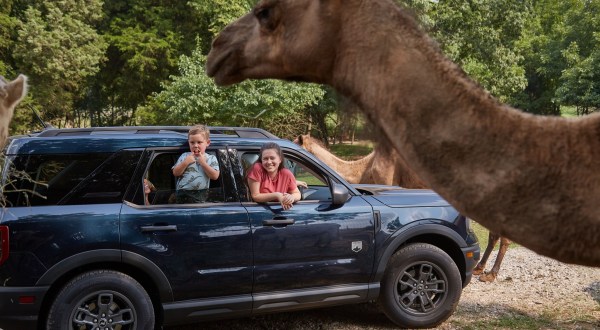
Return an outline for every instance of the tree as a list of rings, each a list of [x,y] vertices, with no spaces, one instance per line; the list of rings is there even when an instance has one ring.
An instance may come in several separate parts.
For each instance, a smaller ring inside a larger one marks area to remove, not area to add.
[[[563,42],[566,27],[565,14],[571,10],[581,10],[582,0],[539,0],[534,3],[532,18],[528,21],[522,37],[519,43],[524,55],[524,65],[528,83],[526,88],[515,98],[514,105],[528,112],[547,115],[560,115],[560,105],[555,97],[561,75],[566,66],[565,59],[562,54],[565,46]]]
[[[12,32],[17,25],[18,21],[10,15],[12,10],[12,0],[0,0],[0,73],[9,76],[15,75],[11,64],[12,60],[11,50],[13,46],[12,36]]]
[[[34,87],[31,91],[38,103],[43,107],[46,120],[55,121],[56,126],[73,125],[73,116],[72,112],[76,101],[81,97],[86,86],[86,79],[96,73],[106,47],[102,39],[94,29],[93,24],[101,18],[102,0],[88,0],[83,7],[79,1],[71,0],[65,0],[57,2],[42,1],[28,8],[25,12],[23,21],[19,23],[18,34],[19,42],[15,44],[14,53],[20,69],[28,74]]]
[[[567,67],[560,73],[559,86],[556,91],[556,100],[562,104],[576,106],[578,115],[585,115],[600,108],[600,22],[597,18],[600,14],[600,1],[596,0],[584,1],[579,7],[571,7],[566,14],[566,27],[564,32],[562,56]]]
[[[532,0],[476,0],[472,1],[452,0],[436,2],[425,7],[433,23],[431,28],[433,36],[440,44],[446,55],[462,67],[468,75],[472,77],[495,96],[505,102],[510,100],[512,96],[525,88],[526,84],[525,71],[522,65],[523,56],[517,46],[527,22],[532,16]]]
[[[312,84],[292,84],[276,80],[264,81],[248,81],[238,85],[226,88],[217,87],[204,70],[206,58],[199,46],[190,56],[182,56],[179,61],[179,75],[172,76],[172,82],[164,85],[164,90],[155,94],[151,102],[139,110],[139,118],[141,122],[152,124],[173,125],[181,124],[188,125],[199,123],[206,123],[212,125],[222,125],[243,126],[248,125],[266,127],[275,134],[287,136],[294,135],[287,132],[291,128],[285,123],[292,123],[291,127],[298,127],[300,123],[307,121],[304,115],[298,115],[299,111],[315,105],[323,97],[324,93],[320,86]]]
[[[150,95],[161,90],[162,83],[168,81],[169,76],[176,72],[178,59],[181,54],[190,53],[194,46],[193,40],[202,28],[197,16],[185,1],[129,0],[114,0],[106,3],[104,20],[98,24],[98,29],[108,43],[106,59],[99,72],[90,83],[91,87],[82,107],[88,109],[93,126],[135,124],[135,110],[145,103]]]
[[[210,43],[203,40],[212,40],[223,27],[250,9],[254,1],[241,0],[229,1],[221,0],[192,0],[189,5],[196,10],[199,22],[206,22],[205,30],[197,40],[196,47],[190,56],[182,55],[179,59],[179,74],[170,76],[171,81],[162,84],[163,90],[153,94],[147,105],[140,108],[137,118],[141,122],[155,124],[185,124],[206,123],[212,125],[255,126],[264,127],[277,135],[290,138],[305,131],[311,110],[315,108],[326,92],[318,85],[289,83],[275,80],[265,81],[250,81],[224,89],[217,87],[205,73],[205,56],[210,48]]]

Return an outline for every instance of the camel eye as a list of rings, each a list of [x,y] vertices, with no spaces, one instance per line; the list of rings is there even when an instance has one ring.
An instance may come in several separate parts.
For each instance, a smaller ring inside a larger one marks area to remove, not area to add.
[[[265,7],[261,7],[263,8],[257,8],[255,11],[255,15],[261,24],[267,23],[271,15],[271,8]]]

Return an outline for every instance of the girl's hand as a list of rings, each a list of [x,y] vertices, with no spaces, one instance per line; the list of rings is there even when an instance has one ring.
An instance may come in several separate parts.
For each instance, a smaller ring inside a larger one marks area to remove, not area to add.
[[[280,202],[284,210],[287,210],[292,208],[295,201],[295,199],[293,195],[287,193],[283,193]]]

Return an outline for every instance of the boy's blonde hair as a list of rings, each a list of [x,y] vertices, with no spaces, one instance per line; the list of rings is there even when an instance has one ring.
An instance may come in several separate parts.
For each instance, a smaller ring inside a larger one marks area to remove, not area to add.
[[[200,124],[197,124],[190,128],[189,132],[188,133],[188,137],[192,135],[201,134],[203,134],[206,139],[209,140],[210,138],[210,131],[208,127],[204,125]]]

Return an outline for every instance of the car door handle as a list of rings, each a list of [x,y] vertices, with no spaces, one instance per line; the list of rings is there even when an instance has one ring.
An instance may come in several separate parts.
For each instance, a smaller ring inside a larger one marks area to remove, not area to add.
[[[271,219],[269,220],[263,220],[263,225],[266,226],[271,226],[290,225],[295,223],[295,220],[293,219]]]
[[[141,231],[144,232],[164,231],[177,231],[177,226],[175,225],[153,225],[149,226],[141,226]]]

